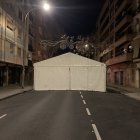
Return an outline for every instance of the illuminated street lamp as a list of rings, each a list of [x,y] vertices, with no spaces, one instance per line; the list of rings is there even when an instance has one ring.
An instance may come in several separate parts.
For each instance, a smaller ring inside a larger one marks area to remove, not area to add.
[[[26,37],[27,27],[28,27],[27,24],[27,19],[30,13],[35,10],[37,9],[41,9],[42,8],[46,11],[49,11],[51,7],[50,6],[48,3],[44,3],[42,7],[36,7],[35,7],[30,10],[25,14],[24,23],[24,32],[23,41],[24,39],[23,46],[24,46],[23,51],[23,58],[22,73],[22,84],[21,82],[22,86],[23,89],[25,84],[24,83],[25,78],[24,80],[25,76],[25,62],[26,54],[25,56],[24,51],[27,47],[26,48],[27,43],[26,45],[26,39],[27,35]]]
[[[49,11],[50,9],[50,5],[46,3],[43,5],[44,10]]]
[[[84,47],[87,52],[89,49],[89,44],[85,44],[85,45]]]

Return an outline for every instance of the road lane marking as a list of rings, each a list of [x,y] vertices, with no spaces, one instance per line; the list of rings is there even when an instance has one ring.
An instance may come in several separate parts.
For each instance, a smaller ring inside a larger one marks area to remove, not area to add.
[[[90,115],[91,115],[91,114],[88,108],[86,108],[87,114]]]
[[[83,95],[81,95],[82,100],[83,99]]]
[[[95,133],[97,140],[102,140],[98,130],[95,124],[92,124],[93,129]]]
[[[0,116],[0,119],[5,118],[3,117],[7,116],[7,114],[3,114],[5,115]]]
[[[86,106],[86,101],[84,100],[83,101],[83,102]]]

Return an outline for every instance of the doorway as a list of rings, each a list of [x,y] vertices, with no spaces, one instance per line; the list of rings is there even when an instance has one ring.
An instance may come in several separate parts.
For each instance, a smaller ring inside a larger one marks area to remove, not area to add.
[[[120,71],[120,85],[123,85],[124,73],[123,71]]]
[[[139,71],[139,89],[140,87],[140,69]]]
[[[0,86],[3,86],[4,80],[4,72],[3,68],[0,68]]]

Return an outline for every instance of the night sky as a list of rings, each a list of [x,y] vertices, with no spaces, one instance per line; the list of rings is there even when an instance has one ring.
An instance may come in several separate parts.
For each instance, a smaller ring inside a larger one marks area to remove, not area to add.
[[[51,0],[52,5],[56,6],[55,7],[53,11],[49,16],[55,24],[57,23],[59,28],[60,27],[63,28],[65,33],[68,35],[88,35],[92,33],[94,33],[97,19],[98,16],[104,0]]]

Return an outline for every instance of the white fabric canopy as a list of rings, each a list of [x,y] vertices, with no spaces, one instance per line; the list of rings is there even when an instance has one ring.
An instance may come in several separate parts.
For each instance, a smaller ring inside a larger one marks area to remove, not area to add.
[[[96,91],[100,91],[105,92],[106,90],[106,68],[105,64],[84,57],[71,53],[67,53],[53,58],[42,61],[34,64],[34,89],[37,90],[81,90]]]

